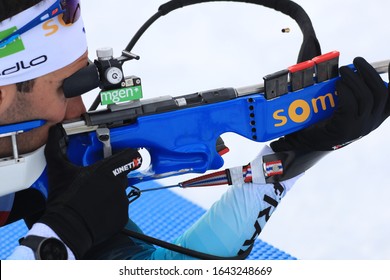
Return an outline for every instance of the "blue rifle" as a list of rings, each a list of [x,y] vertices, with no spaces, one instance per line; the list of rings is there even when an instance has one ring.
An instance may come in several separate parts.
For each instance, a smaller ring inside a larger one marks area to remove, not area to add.
[[[188,173],[200,173],[221,168],[224,162],[216,147],[220,136],[227,132],[232,132],[254,141],[265,142],[296,131],[330,116],[337,103],[337,97],[335,93],[335,84],[336,76],[327,77],[325,81],[315,83],[312,77],[310,86],[303,85],[294,91],[290,85],[301,82],[305,75],[313,77],[314,68],[321,68],[323,62],[325,71],[337,74],[338,52],[327,54],[331,59],[326,59],[316,66],[312,60],[265,77],[264,89],[260,86],[241,89],[224,88],[175,97],[170,96],[118,105],[113,104],[107,109],[86,113],[83,120],[63,124],[69,136],[69,159],[79,165],[89,165],[117,151],[127,147],[147,149],[151,156],[150,168],[142,173],[132,172],[129,176],[129,184],[133,185],[140,182]],[[292,77],[289,85],[287,76]]]
[[[130,172],[129,177],[129,186],[143,182],[188,173],[203,173],[221,168],[224,163],[221,155],[225,148],[219,136],[227,132],[232,132],[257,142],[265,142],[302,129],[330,117],[337,105],[337,95],[335,91],[335,84],[338,78],[338,52],[332,52],[264,77],[264,84],[241,88],[223,88],[175,97],[169,96],[110,105],[105,109],[85,113],[82,119],[62,123],[69,137],[68,156],[73,163],[85,166],[93,163],[122,149],[130,147],[147,149],[151,156],[149,168],[141,172]],[[387,72],[388,60],[374,65],[379,72]],[[34,185],[44,185],[46,179],[43,175]],[[322,75],[325,80],[318,80]]]

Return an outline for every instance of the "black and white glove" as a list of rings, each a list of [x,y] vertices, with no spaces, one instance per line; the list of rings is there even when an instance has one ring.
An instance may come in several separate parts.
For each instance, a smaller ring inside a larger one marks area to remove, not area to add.
[[[51,128],[45,151],[47,165],[49,185],[49,192],[46,210],[38,222],[45,224],[55,231],[64,243],[70,248],[77,258],[82,258],[88,249],[122,230],[128,220],[128,200],[125,190],[127,186],[127,173],[140,167],[142,159],[137,150],[127,149],[87,167],[77,166],[68,161],[66,154],[66,134],[60,124]]]

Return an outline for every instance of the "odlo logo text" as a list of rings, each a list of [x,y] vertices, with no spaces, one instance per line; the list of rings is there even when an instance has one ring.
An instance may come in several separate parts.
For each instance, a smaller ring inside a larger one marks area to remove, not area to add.
[[[48,57],[46,55],[42,55],[35,58],[34,58],[30,61],[21,61],[17,62],[11,67],[4,69],[0,69],[0,76],[4,76],[16,73],[22,70],[25,70],[29,68],[37,66],[44,63],[48,60]]]

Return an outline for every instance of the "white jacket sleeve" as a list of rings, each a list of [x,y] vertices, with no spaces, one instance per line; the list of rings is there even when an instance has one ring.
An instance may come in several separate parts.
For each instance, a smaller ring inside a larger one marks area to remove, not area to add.
[[[272,214],[283,198],[301,175],[286,181],[274,184],[258,183],[246,183],[242,180],[235,180],[236,183],[232,186],[222,195],[221,199],[214,203],[210,209],[194,224],[182,235],[176,239],[176,244],[205,253],[225,257],[232,257],[243,252],[251,246],[262,231]],[[159,259],[188,259],[189,257],[167,250],[161,248],[156,250],[154,258]],[[262,150],[258,156],[252,163],[252,169],[256,168],[254,162],[263,155],[272,153],[271,148],[267,147]],[[237,173],[242,179],[242,166],[241,171]]]

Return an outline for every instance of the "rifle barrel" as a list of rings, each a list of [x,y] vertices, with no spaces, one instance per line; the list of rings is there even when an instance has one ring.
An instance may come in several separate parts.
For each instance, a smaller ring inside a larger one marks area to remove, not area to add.
[[[96,130],[98,126],[88,126],[85,121],[80,119],[81,120],[75,120],[63,123],[63,125],[68,135],[78,134],[79,133],[88,132]],[[247,86],[235,89],[236,97],[241,97],[250,95],[258,93],[263,93],[265,89],[264,87],[264,83],[259,83],[261,84],[256,84],[251,86]],[[389,73],[389,66],[390,60],[383,60],[376,62],[370,64],[376,69],[379,74]]]

